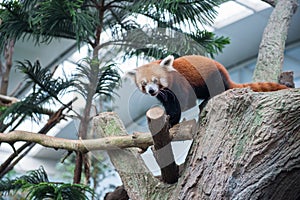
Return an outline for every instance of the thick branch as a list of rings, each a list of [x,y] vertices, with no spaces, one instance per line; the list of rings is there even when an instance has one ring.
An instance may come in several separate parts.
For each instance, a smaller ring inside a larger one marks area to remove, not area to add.
[[[282,70],[283,61],[284,55],[285,44],[287,36],[288,30],[292,17],[295,12],[297,8],[297,0],[278,0],[274,9],[265,28],[260,46],[255,70],[253,78],[254,82],[260,82],[265,81],[274,82],[278,82],[278,78]]]
[[[108,154],[112,163],[117,170],[121,178],[125,188],[128,194],[131,199],[149,199],[149,191],[147,190],[153,186],[158,184],[158,181],[154,179],[151,173],[145,165],[137,150],[133,148],[132,149],[120,150],[122,149],[108,151]],[[94,131],[104,137],[110,137],[113,135],[118,135],[118,137],[126,136],[127,134],[125,129],[120,119],[113,113],[103,113],[93,119],[94,125]]]
[[[155,180],[146,169],[135,149],[125,150],[109,151],[110,158],[120,175],[130,198],[135,199],[283,199],[299,199],[300,145],[300,89],[291,89],[266,93],[255,93],[248,89],[234,89],[210,99],[201,116],[199,127],[185,165],[183,176],[179,178],[178,182],[172,185],[163,184]],[[127,133],[115,121],[119,119],[114,116],[110,119],[106,116],[98,116],[95,132],[105,132],[104,136],[109,136],[115,133]]]

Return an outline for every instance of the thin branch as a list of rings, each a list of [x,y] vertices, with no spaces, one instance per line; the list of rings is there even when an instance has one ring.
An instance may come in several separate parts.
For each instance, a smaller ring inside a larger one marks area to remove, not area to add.
[[[0,78],[2,78],[3,74],[4,66],[0,58]]]
[[[21,154],[20,153],[27,148],[26,152],[30,151],[35,144],[30,141],[28,141],[19,148],[12,153],[0,166],[0,178],[4,176],[6,172],[13,168],[16,163],[17,162],[13,162],[14,159],[19,160],[23,158],[26,154],[25,153]],[[58,111],[54,113],[48,121],[46,125],[37,133],[40,134],[46,134],[47,132],[64,118],[64,116],[63,111],[67,108],[65,107],[61,107]],[[72,99],[67,105],[71,105],[77,98]],[[1,140],[0,138],[0,142],[1,144]]]
[[[18,131],[17,130],[7,133],[0,133],[0,142],[4,142],[12,144],[19,141],[32,142],[37,143],[45,147],[48,147],[56,149],[64,149],[70,151],[76,151],[86,153],[90,151],[99,150],[107,150],[128,148],[132,147],[136,147],[140,148],[144,150],[153,144],[152,136],[151,133],[145,133],[137,132],[131,135],[123,136],[119,136],[100,138],[96,139],[74,140],[70,139],[58,138],[51,136],[39,134],[31,132],[23,131]],[[174,141],[190,140],[192,137],[191,133],[192,133],[195,127],[195,120],[184,122],[179,126],[170,129],[170,134]],[[183,130],[187,130],[187,134],[178,134],[177,131],[183,132]]]
[[[0,94],[0,101],[3,102],[7,102],[8,104],[12,104],[20,101],[20,100],[14,97],[12,97]]]

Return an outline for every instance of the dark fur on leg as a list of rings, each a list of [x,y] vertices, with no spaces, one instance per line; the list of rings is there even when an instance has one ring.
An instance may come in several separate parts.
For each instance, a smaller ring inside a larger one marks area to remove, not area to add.
[[[161,90],[159,94],[157,95],[157,99],[162,103],[166,111],[166,114],[170,116],[169,122],[171,127],[177,124],[180,120],[181,115],[181,111],[180,104],[176,96],[172,91],[167,88],[166,88],[162,90]]]
[[[204,99],[201,103],[200,102],[199,109],[201,113],[202,111],[208,102],[210,98],[206,98],[208,99]]]

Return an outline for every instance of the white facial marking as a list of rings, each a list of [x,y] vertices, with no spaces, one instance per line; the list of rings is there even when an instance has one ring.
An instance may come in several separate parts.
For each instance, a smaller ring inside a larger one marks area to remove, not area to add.
[[[143,90],[143,86],[144,88],[147,84],[147,83],[146,79],[143,79],[138,85],[140,90],[142,91]]]
[[[152,77],[152,79],[151,79],[154,84],[157,84],[158,83],[158,79],[156,77]]]
[[[160,80],[159,80],[161,85],[165,87],[168,87],[168,82],[166,78],[160,78]]]

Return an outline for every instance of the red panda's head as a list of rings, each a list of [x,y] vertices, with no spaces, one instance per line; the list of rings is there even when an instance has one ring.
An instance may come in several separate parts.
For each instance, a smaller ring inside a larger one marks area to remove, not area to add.
[[[160,62],[152,62],[145,65],[141,66],[136,69],[129,72],[126,74],[133,78],[137,86],[143,93],[150,94],[151,96],[155,96],[159,93],[161,89],[168,87],[169,85],[168,73],[175,70],[172,65],[173,65],[174,57],[170,55],[165,58]]]

